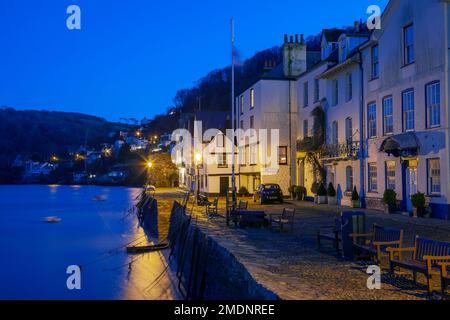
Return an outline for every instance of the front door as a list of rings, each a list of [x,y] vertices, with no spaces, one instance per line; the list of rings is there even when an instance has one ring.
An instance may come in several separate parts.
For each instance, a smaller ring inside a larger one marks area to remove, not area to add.
[[[229,178],[227,177],[220,177],[220,195],[223,196],[227,195],[227,190],[229,186]]]
[[[408,211],[411,212],[413,211],[412,201],[411,200],[411,196],[417,193],[418,189],[418,185],[417,176],[418,172],[417,167],[408,167],[406,173],[407,174],[406,179],[407,187],[407,197],[406,202]]]

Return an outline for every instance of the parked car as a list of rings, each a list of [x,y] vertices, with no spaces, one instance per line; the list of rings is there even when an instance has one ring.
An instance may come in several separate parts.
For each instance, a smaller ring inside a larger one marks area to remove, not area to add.
[[[274,201],[278,201],[283,204],[283,194],[281,188],[278,184],[260,184],[254,194],[253,198],[254,202],[260,201],[258,203],[262,204]]]

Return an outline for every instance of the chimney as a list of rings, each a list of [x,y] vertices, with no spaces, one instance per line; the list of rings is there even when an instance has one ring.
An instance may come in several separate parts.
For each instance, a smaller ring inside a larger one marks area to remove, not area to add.
[[[273,68],[274,66],[272,61],[270,60],[265,60],[265,62],[263,72],[266,73],[270,72]]]
[[[284,34],[284,43],[287,43],[288,41],[288,35],[286,34]]]
[[[295,43],[294,38],[291,34],[290,38],[290,42],[285,42],[283,46],[283,70],[284,76],[289,77],[296,77],[305,72],[307,67],[306,59],[307,55],[307,51],[303,35],[300,35],[300,41],[297,34],[295,37]],[[285,35],[285,40],[287,39],[287,35]]]
[[[355,33],[356,31],[357,33],[360,32],[360,23],[359,21],[355,21],[354,24]]]

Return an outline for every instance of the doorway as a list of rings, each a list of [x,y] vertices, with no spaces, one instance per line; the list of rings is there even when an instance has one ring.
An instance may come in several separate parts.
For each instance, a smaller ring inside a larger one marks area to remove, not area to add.
[[[227,194],[227,190],[229,186],[229,178],[227,177],[220,177],[220,196],[226,196]]]
[[[411,165],[411,162],[410,164],[406,169],[406,208],[408,212],[412,212],[413,211],[413,207],[411,199],[411,196],[417,193],[418,191],[418,172],[417,165]]]

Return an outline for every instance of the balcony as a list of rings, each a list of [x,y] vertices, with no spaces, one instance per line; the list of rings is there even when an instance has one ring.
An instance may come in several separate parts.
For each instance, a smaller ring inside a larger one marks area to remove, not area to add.
[[[320,152],[320,159],[326,161],[339,161],[354,160],[358,159],[360,152],[361,148],[360,146],[360,142],[346,142],[348,143],[336,144],[329,144],[323,146]]]

